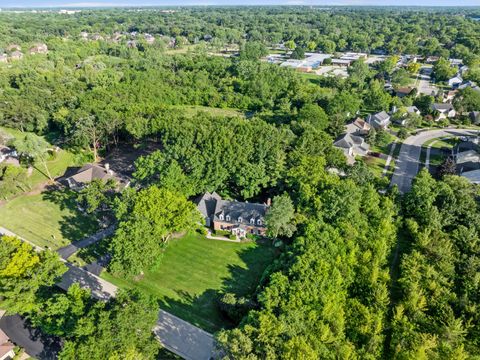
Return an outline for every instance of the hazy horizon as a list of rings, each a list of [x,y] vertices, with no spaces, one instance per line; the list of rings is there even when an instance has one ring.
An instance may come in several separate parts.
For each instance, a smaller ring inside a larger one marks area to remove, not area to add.
[[[302,6],[378,6],[433,7],[463,7],[480,6],[480,0],[465,0],[461,1],[449,0],[423,0],[421,4],[416,0],[405,0],[400,2],[393,0],[336,0],[326,1],[304,0],[219,0],[196,0],[178,1],[168,0],[164,1],[152,0],[137,1],[125,0],[70,1],[66,0],[0,0],[0,8],[30,8],[53,7],[78,8],[87,7],[138,7],[167,6],[171,7],[182,6],[250,6],[257,5],[272,6],[276,5],[291,6],[297,5]]]

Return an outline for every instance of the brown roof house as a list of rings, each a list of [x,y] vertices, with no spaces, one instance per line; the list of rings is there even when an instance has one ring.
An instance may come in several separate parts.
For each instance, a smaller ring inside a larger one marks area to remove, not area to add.
[[[114,172],[110,168],[107,163],[104,167],[97,164],[88,164],[73,172],[73,174],[65,176],[61,181],[70,188],[75,190],[79,190],[86,186],[86,185],[94,180],[98,180],[107,181],[113,179],[118,182],[119,181]]]
[[[359,117],[353,122],[353,124],[355,127],[355,133],[359,135],[367,135],[371,128],[371,125],[368,123],[363,119]]]
[[[15,354],[14,350],[15,346],[11,343],[9,337],[0,328],[0,360],[9,360],[14,358]]]
[[[213,228],[215,230],[224,230],[229,231],[233,234],[241,238],[245,237],[248,233],[264,236],[266,231],[265,220],[265,216],[270,206],[266,204],[244,202],[224,200],[215,192],[211,193],[207,192],[201,196],[196,200],[197,208],[203,216],[207,227]]]
[[[357,136],[347,133],[342,135],[335,141],[333,145],[343,151],[347,159],[347,163],[352,164],[355,162],[355,156],[366,156],[369,150],[369,146],[362,137]]]

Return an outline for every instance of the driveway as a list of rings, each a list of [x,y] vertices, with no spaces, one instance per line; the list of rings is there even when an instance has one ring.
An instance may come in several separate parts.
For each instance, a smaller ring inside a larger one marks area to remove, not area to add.
[[[93,235],[81,240],[70,244],[57,250],[57,254],[58,253],[62,259],[66,260],[81,248],[85,248],[101,240],[106,237],[111,235],[115,230],[115,225],[111,225],[111,226],[94,234]]]
[[[436,130],[428,130],[420,132],[416,135],[408,137],[402,144],[398,158],[395,163],[395,170],[391,181],[391,185],[397,185],[400,192],[405,193],[410,190],[413,179],[417,174],[419,170],[421,150],[424,143],[432,139],[450,136],[460,136],[477,135],[479,131],[470,129],[440,129]]]

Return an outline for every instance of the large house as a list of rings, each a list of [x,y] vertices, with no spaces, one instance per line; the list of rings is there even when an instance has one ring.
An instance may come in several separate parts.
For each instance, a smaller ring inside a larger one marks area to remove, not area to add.
[[[215,192],[211,193],[207,192],[196,200],[197,208],[204,217],[206,226],[216,230],[223,230],[228,231],[241,238],[248,234],[265,235],[266,230],[265,221],[265,216],[269,208],[269,204],[265,204],[244,202],[224,200]]]
[[[369,150],[369,146],[362,137],[361,137],[347,133],[347,134],[342,135],[335,141],[333,145],[338,148],[342,150],[347,158],[347,163],[352,164],[355,162],[355,156],[363,156],[367,155]]]
[[[433,103],[431,107],[433,111],[437,111],[438,115],[435,120],[437,121],[443,119],[456,117],[456,112],[452,104],[446,103]]]
[[[105,182],[111,179],[115,180],[116,182],[120,182],[114,173],[109,167],[107,163],[105,167],[97,164],[87,164],[81,168],[73,171],[73,174],[68,175],[61,181],[70,188],[76,190],[82,189],[86,185],[94,180],[101,180]]]
[[[380,112],[372,115],[372,114],[368,116],[367,121],[370,125],[377,129],[386,129],[390,123],[391,122],[390,118],[391,119],[390,115],[386,112],[382,111]]]

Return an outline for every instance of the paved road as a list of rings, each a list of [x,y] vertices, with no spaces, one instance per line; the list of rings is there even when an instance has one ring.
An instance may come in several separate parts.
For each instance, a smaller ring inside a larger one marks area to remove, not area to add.
[[[413,178],[416,176],[419,170],[421,149],[423,144],[427,141],[437,138],[448,136],[462,136],[475,135],[479,132],[475,130],[469,129],[440,129],[436,130],[428,130],[421,132],[416,135],[408,137],[402,144],[398,158],[395,164],[395,170],[391,181],[391,185],[397,185],[400,192],[405,193],[410,190]]]
[[[417,90],[419,94],[423,94],[428,95],[436,94],[438,92],[438,88],[434,85],[431,82],[431,76],[432,68],[427,66],[422,66],[420,70],[419,74],[417,78]]]
[[[214,355],[214,340],[212,335],[197,327],[177,317],[160,309],[159,318],[153,331],[164,347],[176,354],[187,360],[208,360]],[[68,268],[67,272],[63,275],[61,280],[57,285],[66,291],[72,283],[79,283],[82,288],[89,288],[95,298],[102,300],[107,300],[116,295],[117,287],[111,283],[83,269],[77,267],[69,263],[64,260]],[[0,234],[5,234],[16,236],[25,241],[27,241],[4,228],[0,227]],[[37,247],[40,251],[44,249]]]
[[[50,360],[55,359],[57,354],[61,348],[60,341],[59,339],[51,336],[47,336],[37,329],[32,328],[28,326],[23,318],[18,315],[14,315],[10,316],[3,316],[0,320],[0,327],[9,337],[15,344],[20,346],[25,349],[26,353],[32,357],[41,360]]]
[[[81,248],[85,248],[99,241],[112,234],[115,230],[115,225],[111,225],[111,226],[105,229],[98,232],[93,235],[79,241],[70,244],[57,250],[57,252],[62,259],[66,260]]]
[[[187,360],[208,360],[213,356],[214,342],[213,336],[207,332],[199,328],[194,327],[189,323],[167,312],[160,310],[158,323],[153,331],[159,340],[165,348]]]

